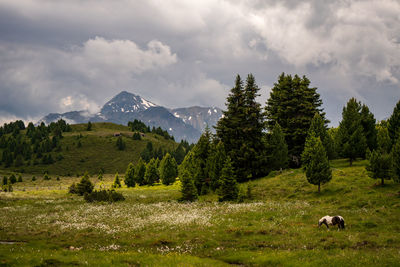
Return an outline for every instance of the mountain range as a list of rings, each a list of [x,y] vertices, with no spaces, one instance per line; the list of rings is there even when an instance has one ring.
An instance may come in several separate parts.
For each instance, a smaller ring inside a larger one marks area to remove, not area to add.
[[[186,140],[193,143],[197,141],[204,129],[208,125],[212,131],[217,122],[223,116],[222,109],[215,107],[201,107],[197,106],[182,108],[170,109],[153,103],[139,96],[126,91],[122,91],[106,103],[97,114],[92,114],[86,110],[78,111],[72,111],[64,113],[51,113],[42,118],[39,123],[43,122],[47,124],[54,122],[60,119],[64,119],[67,123],[72,124],[92,122],[111,122],[124,125],[136,119],[140,120],[150,127],[160,127],[170,133],[177,141]]]

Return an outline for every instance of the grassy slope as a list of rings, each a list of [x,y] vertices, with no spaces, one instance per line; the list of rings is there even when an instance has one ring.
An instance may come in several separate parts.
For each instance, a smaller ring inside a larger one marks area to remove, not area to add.
[[[97,174],[102,167],[106,173],[125,172],[127,165],[131,162],[135,163],[139,160],[141,151],[144,149],[148,141],[152,141],[155,149],[161,146],[165,150],[172,150],[178,145],[174,142],[154,134],[148,133],[140,141],[131,139],[132,133],[127,126],[118,125],[111,123],[92,123],[92,131],[86,131],[86,124],[82,124],[72,125],[72,132],[63,133],[64,138],[61,141],[62,152],[51,152],[53,159],[57,159],[57,155],[61,154],[65,158],[50,165],[45,165],[41,164],[37,165],[24,166],[17,168],[11,168],[3,171],[9,172],[13,170],[41,174],[46,170],[52,175],[71,175],[75,176],[77,173],[81,174],[87,171],[92,174]],[[116,146],[117,137],[112,136],[117,132],[121,133],[124,141],[126,145],[126,149],[122,151],[118,150]],[[78,148],[78,137],[81,133],[83,137],[79,139],[83,147]]]
[[[206,195],[198,203],[187,204],[175,202],[179,197],[179,182],[169,187],[160,185],[130,189],[126,188],[119,189],[127,197],[125,202],[110,204],[86,204],[80,197],[67,195],[65,189],[75,178],[63,177],[59,180],[29,182],[30,175],[24,175],[24,182],[15,185],[16,192],[10,193],[0,193],[0,241],[24,241],[16,244],[0,244],[0,263],[15,265],[30,265],[54,263],[129,266],[143,265],[150,266],[223,266],[229,264],[252,266],[279,265],[298,265],[313,266],[325,264],[332,266],[364,265],[397,266],[400,261],[400,227],[398,223],[400,216],[400,185],[390,182],[383,188],[374,184],[378,182],[367,177],[364,168],[365,162],[360,161],[350,168],[344,160],[333,161],[333,180],[324,186],[320,195],[315,186],[309,185],[300,170],[288,170],[274,177],[268,177],[241,185],[243,187],[252,186],[254,199],[246,204],[216,203],[216,195]],[[346,219],[346,229],[340,232],[317,227],[318,218],[328,214],[340,214]],[[107,174],[101,186],[110,186],[113,176]]]

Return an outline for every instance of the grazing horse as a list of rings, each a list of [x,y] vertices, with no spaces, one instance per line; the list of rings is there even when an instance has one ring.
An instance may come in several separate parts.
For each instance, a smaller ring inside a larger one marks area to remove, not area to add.
[[[327,225],[338,225],[338,231],[339,229],[343,229],[345,228],[344,221],[343,217],[339,216],[329,216],[329,215],[322,217],[319,221],[318,226],[320,227],[324,223],[329,230],[329,226]]]

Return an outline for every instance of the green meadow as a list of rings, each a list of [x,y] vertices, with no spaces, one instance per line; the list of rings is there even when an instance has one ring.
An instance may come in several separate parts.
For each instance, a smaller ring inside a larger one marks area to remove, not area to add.
[[[160,185],[116,189],[126,197],[125,201],[113,203],[86,203],[81,196],[67,194],[69,184],[79,181],[77,177],[50,175],[51,180],[44,181],[42,175],[22,173],[23,182],[14,184],[14,193],[0,192],[0,266],[191,266],[351,266],[400,266],[400,185],[389,180],[383,188],[378,181],[368,177],[365,170],[366,161],[356,161],[351,168],[346,160],[332,161],[333,177],[331,182],[322,186],[321,193],[317,194],[317,187],[309,184],[303,172],[298,169],[272,173],[267,177],[241,184],[241,190],[246,192],[249,187],[252,194],[241,203],[218,203],[216,195],[208,194],[193,203],[184,203],[177,201],[180,197],[180,182],[167,186]],[[328,231],[325,226],[318,228],[317,221],[324,215],[342,215],[347,223],[344,231],[338,231],[334,226]],[[90,180],[96,184],[96,188],[111,188],[113,174],[106,174],[102,182],[93,175]],[[36,175],[37,181],[32,181],[32,175]]]

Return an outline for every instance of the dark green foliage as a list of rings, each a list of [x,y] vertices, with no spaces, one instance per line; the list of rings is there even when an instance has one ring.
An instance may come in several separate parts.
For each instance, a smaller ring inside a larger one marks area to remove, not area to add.
[[[311,122],[310,128],[307,135],[308,136],[312,134],[316,137],[320,137],[322,143],[324,147],[328,157],[328,159],[332,159],[333,157],[333,141],[328,133],[325,120],[321,117],[319,113],[315,113],[315,114]]]
[[[400,182],[400,136],[395,143],[392,149],[393,170],[393,178],[396,182]]]
[[[400,137],[400,101],[398,101],[394,109],[392,114],[388,120],[388,127],[389,135],[391,139],[393,144],[394,144],[396,140]]]
[[[319,137],[315,137],[314,135],[310,135],[306,141],[305,148],[302,154],[302,162],[304,170],[305,170],[307,179],[309,183],[314,185],[318,185],[318,192],[320,192],[320,185],[329,182],[332,178],[332,173],[325,150],[323,145]]]
[[[363,127],[361,123],[361,114],[360,116],[361,104],[355,98],[351,98],[343,109],[342,116],[342,121],[340,122],[338,134],[339,135],[341,156],[348,158],[351,166],[353,161],[358,157],[364,157],[367,145]]]
[[[226,106],[227,110],[224,113],[224,117],[219,120],[216,129],[218,138],[224,143],[227,154],[231,157],[234,168],[239,181],[245,181],[251,178],[255,178],[264,175],[262,166],[265,165],[264,148],[262,141],[263,132],[263,116],[260,104],[255,101],[258,94],[259,89],[255,82],[254,76],[250,74],[247,78],[245,87],[243,87],[243,82],[238,74],[236,78],[235,85],[231,90],[227,100]]]
[[[197,164],[195,173],[193,173],[194,182],[197,189],[199,195],[204,192],[208,191],[201,188],[204,187],[209,187],[208,175],[207,164],[207,160],[210,154],[211,138],[211,133],[208,127],[206,127],[205,132],[201,136],[199,140],[193,149],[193,156],[195,160],[195,164]]]
[[[177,176],[177,165],[175,159],[168,153],[167,153],[162,160],[160,164],[160,176],[161,180],[164,185],[169,185],[174,183]]]
[[[121,183],[119,178],[118,171],[115,175],[114,182],[113,180],[112,188],[121,188]]]
[[[310,80],[304,76],[301,78],[297,75],[293,76],[282,73],[273,87],[266,105],[267,126],[271,131],[277,122],[280,125],[284,134],[288,148],[289,155],[292,160],[291,165],[296,166],[300,166],[300,156],[303,150],[308,131],[315,113],[319,113],[326,123],[325,114],[321,108],[322,102],[320,95],[316,92],[317,88],[309,88]]]
[[[133,140],[141,140],[141,136],[139,132],[134,132],[133,137],[132,135]]]
[[[43,177],[43,180],[51,180],[51,178],[46,172]]]
[[[368,148],[372,151],[376,149],[377,143],[377,139],[376,120],[373,115],[370,111],[368,107],[364,104],[363,103],[361,110],[361,123],[363,127],[365,138],[366,136],[366,143]]]
[[[391,154],[386,152],[385,151],[381,149],[377,149],[372,152],[367,168],[368,174],[371,178],[376,179],[381,179],[381,183],[382,187],[384,184],[384,180],[388,180],[392,179],[394,175],[393,170],[393,159]]]
[[[139,120],[136,119],[132,122],[128,122],[128,126],[131,130],[132,131],[136,131],[144,133],[146,133],[150,132],[150,128],[145,124]]]
[[[33,175],[31,180],[33,181],[36,181],[36,177],[34,176]]]
[[[12,182],[11,184],[10,180],[8,180],[7,183],[2,186],[3,191],[6,192],[13,192]]]
[[[216,146],[212,143],[210,155],[207,160],[207,168],[210,180],[210,188],[215,191],[220,185],[219,181],[222,169],[226,160],[226,155],[224,145],[220,140]]]
[[[114,202],[121,201],[125,200],[124,195],[123,197],[122,193],[117,192],[114,190],[96,190],[90,193],[85,193],[84,198],[86,202],[110,202],[108,203]]]
[[[153,127],[151,131],[151,133],[152,133],[162,136],[166,139],[174,140],[174,137],[169,135],[167,131],[166,130],[162,130],[162,128],[160,127],[156,127],[158,128]]]
[[[196,188],[194,184],[194,182],[190,174],[187,170],[183,170],[179,175],[181,183],[181,191],[182,195],[181,200],[184,201],[194,201],[198,199],[197,189]]]
[[[69,186],[68,191],[69,193],[74,194],[78,194],[77,187],[75,183],[73,183]],[[32,179],[33,181],[34,176]],[[36,181],[36,178],[35,179]]]
[[[116,145],[119,151],[120,150],[124,150],[126,145],[125,144],[125,143],[122,138],[122,136],[119,136],[117,139]]]
[[[238,197],[239,190],[232,164],[231,160],[228,156],[225,162],[224,166],[221,172],[220,182],[220,186],[218,190],[219,201],[233,201],[237,199]]]
[[[146,170],[146,166],[143,160],[140,158],[138,163],[137,164],[135,168],[135,182],[140,185],[140,186],[145,184],[145,180],[144,179]]]
[[[146,147],[141,153],[141,158],[147,163],[153,158],[155,153],[153,148],[153,144],[150,140],[148,143],[147,141]]]
[[[128,188],[129,187],[135,187],[135,172],[134,165],[131,163],[130,162],[125,173],[125,176],[124,181]]]
[[[81,180],[76,186],[75,190],[78,195],[82,196],[86,193],[91,193],[93,190],[94,186],[90,180],[89,181],[89,176],[87,172],[86,172],[82,178],[81,179]]]
[[[15,167],[19,167],[23,165],[24,164],[24,160],[22,155],[20,153],[15,159],[14,163]]]
[[[9,178],[9,180],[11,184],[15,184],[17,182],[17,178],[16,178],[15,174],[11,174]]]
[[[7,175],[6,177],[5,175],[2,180],[2,185],[7,185],[8,179]]]
[[[381,150],[386,153],[390,153],[392,145],[391,139],[390,138],[388,128],[383,125],[378,125],[377,128],[377,146],[378,150]]]
[[[21,174],[19,174],[18,177],[17,182],[23,182],[23,180]]]
[[[172,155],[175,159],[178,165],[180,165],[183,161],[186,155],[186,152],[183,144],[181,143],[184,141],[181,141],[181,142],[175,150],[175,151],[172,152]]]
[[[156,161],[155,159],[151,159],[149,163],[146,165],[146,169],[144,177],[144,180],[145,184],[150,185],[154,185],[159,179],[159,172],[156,165]]]
[[[272,170],[276,170],[283,169],[287,167],[288,159],[288,148],[285,139],[285,137],[279,124],[277,122],[270,135],[268,135],[267,147],[268,155],[267,153],[268,161],[268,167]]]
[[[93,130],[92,129],[92,125],[90,121],[89,121],[87,125],[87,126],[86,130],[89,131]]]

